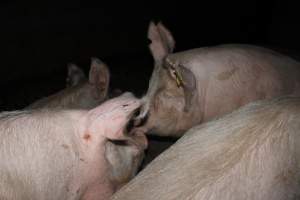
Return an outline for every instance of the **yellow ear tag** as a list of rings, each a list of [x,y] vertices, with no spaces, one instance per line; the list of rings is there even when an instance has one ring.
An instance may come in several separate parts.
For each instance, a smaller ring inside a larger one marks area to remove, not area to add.
[[[179,72],[174,69],[175,70],[175,74],[177,87],[179,87],[183,86],[183,81],[182,76],[178,73]]]
[[[183,86],[183,79],[179,72],[175,69],[175,64],[173,62],[172,63],[170,59],[166,58],[166,64],[167,62],[170,66],[173,71],[174,69],[174,77],[175,75],[176,83],[178,88],[182,86]]]

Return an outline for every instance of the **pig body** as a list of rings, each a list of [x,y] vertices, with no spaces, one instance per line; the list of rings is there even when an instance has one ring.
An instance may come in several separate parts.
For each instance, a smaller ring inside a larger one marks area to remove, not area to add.
[[[109,83],[110,75],[109,70],[106,64],[96,58],[91,58],[91,66],[89,74],[89,79],[86,81],[83,71],[75,65],[69,65],[68,69],[67,88],[57,93],[39,100],[28,106],[26,109],[45,108],[75,108],[90,109],[95,107],[99,105],[105,100],[106,100],[109,87]]]
[[[139,129],[151,134],[155,134],[163,136],[181,136],[185,131],[194,126],[230,112],[250,102],[262,99],[268,99],[285,95],[300,95],[300,63],[286,56],[265,48],[250,45],[232,44],[200,48],[176,53],[172,53],[175,43],[171,34],[162,24],[155,25],[151,23],[149,29],[148,37],[152,40],[150,48],[155,61],[155,67],[149,85],[148,91],[144,98],[144,104],[143,111],[137,119],[143,119],[148,113],[148,118],[144,126]]]
[[[105,100],[107,99],[107,94],[109,82],[109,71],[106,65],[98,59],[92,59],[92,60],[89,78],[89,82],[85,80],[83,71],[75,65],[69,65],[68,69],[67,88],[55,94],[37,101],[28,107],[26,109],[46,109],[44,108],[60,110],[61,109],[81,109],[94,108]],[[105,144],[105,155],[112,165],[110,167],[111,175],[111,179],[115,190],[119,188],[130,180],[137,172],[141,164],[144,157],[144,151],[137,151],[132,145],[122,142],[109,140]],[[121,91],[113,95],[120,96]],[[92,84],[97,82],[98,86],[94,84]]]
[[[115,194],[112,199],[116,200],[139,199],[148,200],[161,199],[168,200],[172,199],[223,200],[264,200],[268,199],[279,200],[299,199],[300,193],[300,98],[291,97],[260,101],[249,104],[219,119],[193,127],[173,145],[152,162],[130,182]]]
[[[120,140],[129,146],[127,153],[131,153],[133,157],[139,155],[145,147],[146,141],[145,136],[141,135],[125,136],[126,125],[133,113],[139,107],[140,102],[131,95],[125,94],[117,98],[113,99],[90,111],[82,110],[50,110],[44,109],[2,113],[0,120],[0,154],[1,158],[0,167],[0,199],[18,200],[51,199],[85,199],[89,200],[96,199],[106,199],[118,188],[119,179],[116,179],[114,168],[119,163],[110,154],[115,154],[110,147],[112,143],[107,144],[109,140],[112,141]]]

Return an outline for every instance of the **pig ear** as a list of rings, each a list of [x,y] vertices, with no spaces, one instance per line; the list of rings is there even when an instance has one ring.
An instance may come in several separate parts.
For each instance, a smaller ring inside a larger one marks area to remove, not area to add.
[[[92,58],[91,61],[91,65],[89,73],[89,83],[93,85],[95,88],[94,94],[96,98],[99,98],[106,97],[108,91],[110,78],[110,73],[107,65],[100,60],[96,58]]]
[[[82,82],[87,79],[86,78],[84,73],[81,68],[80,68],[76,65],[71,63],[67,65],[68,71],[66,82],[67,87],[72,87],[77,85],[81,82]]]
[[[162,22],[159,22],[157,26],[158,29],[163,39],[168,47],[168,52],[171,53],[174,51],[175,45],[175,41],[170,31],[164,26]]]
[[[162,62],[163,60],[168,54],[173,52],[175,46],[175,42],[171,33],[168,29],[164,27],[164,26],[161,22],[157,25],[156,25],[152,22],[151,21],[148,30],[148,37],[151,41],[151,43],[149,46],[150,49],[155,61],[158,62]]]
[[[193,99],[195,98],[197,94],[196,85],[196,79],[194,73],[189,69],[183,65],[180,64],[178,65],[171,63],[167,58],[165,65],[168,66],[169,64],[169,67],[168,67],[171,77],[175,80],[178,87],[183,87],[184,91],[185,104],[184,111],[189,111],[191,107]]]
[[[184,111],[188,112],[191,108],[193,99],[195,98],[197,94],[196,85],[196,79],[193,72],[187,68],[182,65],[179,65],[179,69],[180,69],[183,82],[184,93],[185,97],[185,104]]]

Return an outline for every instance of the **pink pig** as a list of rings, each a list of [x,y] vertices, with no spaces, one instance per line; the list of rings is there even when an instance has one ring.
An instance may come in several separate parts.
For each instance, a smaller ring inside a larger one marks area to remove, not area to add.
[[[144,97],[144,101],[141,114],[137,119],[136,123],[146,118],[146,123],[138,130],[161,136],[181,136],[190,128],[198,124],[209,121],[215,118],[231,112],[244,105],[257,100],[264,99],[269,99],[280,96],[287,95],[300,95],[300,63],[289,57],[268,49],[251,45],[233,44],[199,48],[180,52],[173,53],[175,46],[175,42],[170,31],[161,23],[156,24],[150,23],[148,33],[148,37],[152,42],[149,46],[155,62],[155,65],[147,93]]]
[[[128,135],[126,129],[127,124],[135,112],[140,106],[140,101],[127,92],[119,97],[110,100],[91,110],[29,110],[10,112],[3,112],[0,116],[0,154],[1,158],[0,167],[0,199],[19,200],[51,200],[64,199],[71,200],[80,199],[91,200],[95,199],[100,200],[108,199],[120,185],[115,185],[119,180],[115,179],[118,175],[120,168],[118,164],[120,161],[111,156],[116,154],[116,149],[112,147],[114,142],[123,143],[129,147],[121,152],[131,153],[134,156],[139,156],[147,146],[147,141],[145,135]]]

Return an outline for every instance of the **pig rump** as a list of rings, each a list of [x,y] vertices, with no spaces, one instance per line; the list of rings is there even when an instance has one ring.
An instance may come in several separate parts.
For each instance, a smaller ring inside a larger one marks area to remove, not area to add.
[[[268,101],[261,101],[250,104],[220,119],[192,128],[175,144],[157,158],[127,185],[114,195],[112,199],[142,199],[146,200],[153,199],[206,199],[238,200],[245,199],[266,200],[270,199],[274,200],[299,199],[299,164],[300,146],[299,142],[300,120],[300,98],[287,97]]]

